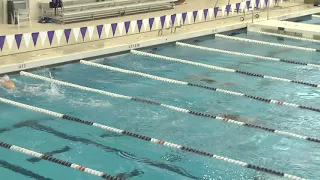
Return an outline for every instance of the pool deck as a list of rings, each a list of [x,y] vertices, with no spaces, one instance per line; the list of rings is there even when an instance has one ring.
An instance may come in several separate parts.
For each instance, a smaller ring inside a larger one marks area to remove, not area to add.
[[[315,25],[302,23],[294,22],[283,21],[275,20],[266,20],[268,21],[257,22],[248,25],[248,29],[250,30],[259,31],[276,32],[289,33],[295,34],[305,38],[316,39],[320,40],[320,30],[319,25]]]
[[[158,32],[154,31],[126,36],[116,37],[114,38],[76,44],[28,52],[26,52],[0,56],[0,74],[4,74],[12,72],[18,72],[22,70],[32,69],[38,67],[70,62],[96,56],[123,52],[127,52],[137,45],[140,48],[163,44],[191,38],[203,36],[247,27],[248,23],[251,23],[251,16],[247,15],[244,21],[240,21],[241,15],[195,24],[183,26],[175,33],[171,33],[170,30],[165,30],[162,35],[158,36]],[[270,19],[274,19],[283,20],[308,15],[315,14],[320,12],[320,8],[309,5],[299,5],[290,3],[290,7],[274,9],[270,14]],[[189,3],[178,8],[177,8],[175,12],[182,12],[188,10],[197,10],[204,7],[208,7],[213,2],[208,0],[200,0],[195,3]],[[161,12],[148,13],[146,14],[127,17],[121,17],[127,19],[130,18],[135,19],[142,16],[155,16],[165,13]],[[267,11],[259,12],[260,18],[253,20],[256,22],[265,21],[267,16]],[[88,21],[86,25],[91,24],[98,24],[109,20]],[[51,24],[52,27],[46,26],[45,27],[50,29],[54,28],[61,28],[61,25]],[[78,22],[70,25],[63,25],[68,27],[75,26],[80,26]],[[27,31],[31,29],[20,29],[20,31]],[[116,18],[112,18],[111,22]]]

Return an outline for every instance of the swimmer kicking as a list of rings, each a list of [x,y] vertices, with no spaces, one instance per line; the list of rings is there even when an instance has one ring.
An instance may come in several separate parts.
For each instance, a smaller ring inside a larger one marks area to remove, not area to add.
[[[234,114],[221,114],[220,116],[224,117],[225,118],[231,119],[237,121],[251,124],[254,123],[258,123],[260,124],[265,123],[263,121],[255,118],[250,118]]]
[[[11,89],[16,89],[15,83],[11,80],[10,79],[8,75],[4,75],[4,76],[0,78],[0,84],[5,87]]]
[[[192,80],[194,80],[204,82],[208,84],[217,85],[231,86],[235,85],[235,84],[228,82],[219,82],[213,79],[205,78],[207,77],[212,74],[210,73],[212,72],[206,72],[199,76],[195,76],[193,75],[188,77],[187,79]]]

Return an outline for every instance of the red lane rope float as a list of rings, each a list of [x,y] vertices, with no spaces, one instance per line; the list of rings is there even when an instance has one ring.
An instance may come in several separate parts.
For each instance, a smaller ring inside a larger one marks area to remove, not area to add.
[[[232,95],[245,97],[263,102],[271,103],[280,105],[293,107],[303,109],[312,110],[310,111],[320,112],[319,108],[310,107],[286,102],[260,97],[252,95],[245,94],[238,92],[221,89],[208,86],[201,85],[182,81],[171,79],[153,75],[125,69],[118,68],[100,64],[82,60],[79,63],[92,66],[106,69],[124,73],[138,75],[144,77],[174,84],[186,85],[214,91]]]
[[[233,69],[216,66],[206,64],[202,63],[195,62],[182,59],[165,56],[144,52],[143,51],[131,50],[130,52],[133,54],[144,56],[148,56],[154,58],[183,63],[207,68],[221,71],[228,72],[237,73],[245,75],[250,76],[261,78],[270,79],[278,81],[287,82],[304,85],[314,87],[320,87],[320,85],[302,81],[291,80],[289,79],[272,76],[269,76],[255,73],[244,71]]]
[[[58,164],[75,169],[79,170],[80,171],[86,172],[86,173],[101,177],[101,178],[109,180],[121,180],[121,178],[111,176],[111,175],[105,173],[92,169],[86,167],[73,163],[58,159],[50,156],[33,151],[27,149],[14,145],[13,145],[0,141],[0,146],[4,148],[8,149],[32,156],[42,159]]]
[[[168,147],[179,149],[185,151],[203,156],[220,160],[240,166],[255,170],[282,177],[284,177],[295,180],[304,180],[303,178],[296,176],[292,175],[255,165],[245,162],[221,156],[195,149],[184,146],[174,143],[162,140],[157,139],[131,132],[108,126],[101,124],[92,122],[75,117],[59,113],[36,107],[9,100],[8,99],[0,98],[0,101],[9,104],[39,112],[71,121],[87,125],[96,127],[116,133],[125,135],[142,140],[151,142]],[[0,146],[13,150],[14,150],[40,158],[44,159],[64,165],[70,167],[93,174],[102,177],[108,177],[112,180],[116,180],[111,178],[111,176],[94,170],[82,167],[82,166],[63,161],[56,159],[46,155],[30,151],[19,147],[4,143],[0,141]],[[49,160],[50,157],[53,160]]]
[[[160,106],[180,112],[187,113],[197,116],[220,120],[230,123],[243,126],[257,129],[265,131],[294,137],[297,138],[318,143],[320,143],[320,139],[312,138],[288,132],[274,129],[257,125],[237,121],[233,119],[225,118],[227,117],[216,116],[209,114],[199,112],[186,109],[161,103],[143,99],[127,96],[120,94],[113,93],[106,91],[101,90],[87,87],[78,85],[49,78],[22,71],[19,73],[24,76],[31,77],[37,79],[43,80],[49,82],[54,83],[79,89],[91,92],[93,92],[109,96],[119,98],[130,100],[147,104]],[[0,99],[0,101],[4,101]]]

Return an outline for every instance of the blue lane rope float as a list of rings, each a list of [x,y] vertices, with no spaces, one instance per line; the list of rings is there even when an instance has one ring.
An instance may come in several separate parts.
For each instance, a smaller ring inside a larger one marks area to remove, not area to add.
[[[277,33],[273,33],[261,31],[251,30],[247,30],[247,31],[255,33],[267,35],[272,36],[281,37],[291,39],[299,40],[303,41],[307,41],[311,42],[320,43],[320,40],[313,39],[300,37],[293,36],[282,34]]]
[[[254,73],[238,70],[227,68],[216,66],[206,64],[202,63],[195,62],[182,59],[176,58],[160,55],[144,52],[135,50],[131,50],[131,53],[134,54],[144,56],[149,56],[149,57],[161,59],[171,61],[179,62],[207,68],[217,70],[228,72],[238,73],[241,74],[249,76],[257,77],[262,78],[275,80],[285,82],[287,82],[299,84],[314,87],[320,87],[320,85],[306,82],[301,81],[297,81],[288,79],[271,76],[264,75],[260,74]]]
[[[320,52],[320,49],[311,48],[296,46],[282,44],[274,43],[263,41],[256,40],[244,38],[237,37],[224,35],[220,34],[215,34],[215,37],[221,37],[219,38],[234,40],[244,42],[260,44],[266,45],[279,47],[293,49],[302,50],[307,51]]]
[[[280,134],[290,136],[301,139],[318,143],[320,143],[320,139],[312,138],[288,132],[274,129],[261,126],[248,123],[241,122],[231,119],[224,117],[198,112],[182,108],[165,104],[156,102],[128,96],[113,93],[101,90],[91,88],[74,84],[57,80],[48,78],[41,76],[21,71],[20,73],[21,75],[37,79],[43,80],[49,82],[58,84],[66,86],[72,87],[83,90],[102,94],[105,95],[118,98],[126,99],[130,100],[147,104],[155,105],[165,107],[179,112],[188,113],[197,116],[220,120],[226,122],[235,124],[251,128],[262,130],[268,132]],[[0,99],[0,101],[4,102],[4,101]]]
[[[290,60],[283,59],[271,57],[262,56],[258,55],[244,53],[231,51],[223,50],[215,48],[211,48],[200,46],[184,43],[180,42],[176,42],[176,45],[192,48],[209,51],[222,53],[236,55],[240,56],[251,57],[259,59],[274,61],[282,62],[292,64],[308,66],[319,68],[320,68],[320,65],[309,63],[302,62]]]
[[[4,148],[19,152],[24,154],[36,157],[42,159],[58,164],[85,172],[93,175],[98,176],[104,179],[111,180],[121,180],[120,178],[114,177],[108,174],[92,169],[86,167],[73,163],[58,159],[50,156],[33,151],[27,149],[14,145],[13,145],[0,141],[0,146]]]
[[[234,164],[251,169],[282,177],[284,177],[295,180],[304,180],[303,178],[289,174],[284,173],[267,168],[266,168],[241,161],[221,156],[199,150],[180,145],[175,143],[169,142],[146,136],[112,127],[97,123],[92,122],[75,117],[59,113],[44,109],[24,104],[6,99],[0,97],[0,101],[5,103],[24,108],[38,112],[61,118],[67,120],[87,125],[96,127],[112,132],[129,136],[134,138],[151,142],[168,147],[179,149],[185,151],[207,157],[216,159],[221,160],[225,162]],[[0,146],[10,149],[15,150],[44,159],[52,158],[50,161],[56,162],[56,161],[63,165],[67,166],[93,174],[102,177],[104,173],[99,172],[91,169],[86,171],[87,168],[77,165],[73,165],[72,163],[64,162],[64,161],[60,163],[59,161],[55,160],[55,158],[49,157],[43,154],[36,153],[28,150],[26,152],[24,148],[22,151],[20,147],[14,146],[4,143],[0,141]]]
[[[293,107],[303,109],[312,110],[310,111],[320,112],[320,109],[296,104],[271,99],[255,96],[246,94],[238,92],[221,89],[208,86],[181,81],[152,75],[134,71],[123,69],[95,63],[87,61],[81,60],[80,63],[83,64],[101,68],[110,70],[124,73],[137,75],[148,78],[170,83],[184,85],[192,86],[204,89],[206,89],[214,91],[232,95],[241,96],[256,100],[263,102],[271,103],[280,105]]]

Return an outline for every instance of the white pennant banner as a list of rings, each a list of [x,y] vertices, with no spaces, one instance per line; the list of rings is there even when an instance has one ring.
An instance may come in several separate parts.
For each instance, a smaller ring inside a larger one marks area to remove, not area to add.
[[[209,8],[208,11],[208,15],[207,15],[209,18],[211,20],[213,16],[214,10],[213,8]]]
[[[111,26],[111,24],[104,24],[105,37],[109,37]]]
[[[160,21],[160,17],[155,17],[154,21],[156,29],[156,30],[160,29],[159,26]]]
[[[223,17],[225,13],[226,6],[222,6],[221,8],[222,16]]]
[[[91,40],[93,35],[94,30],[94,26],[88,26],[87,28],[89,36],[90,41]]]
[[[130,25],[131,27],[132,33],[135,33],[137,23],[136,19],[135,21],[131,21]]]
[[[41,44],[43,47],[47,38],[47,32],[39,32],[40,40],[41,40]]]
[[[120,36],[122,36],[124,28],[124,22],[119,22],[121,23],[118,23],[119,32]]]
[[[31,38],[31,33],[24,33],[23,36],[25,43],[25,44],[28,49],[29,45]]]
[[[78,40],[80,32],[80,28],[73,28],[72,30],[76,43]]]
[[[167,15],[165,18],[166,27],[168,28],[171,27],[172,22],[171,21],[171,15]]]
[[[198,10],[198,20],[199,22],[202,21],[202,16],[204,16],[203,13],[204,15],[204,11],[202,10]]]
[[[232,4],[231,7],[231,15],[234,15],[234,11],[236,8],[236,4]]]
[[[146,33],[149,23],[148,19],[143,19],[143,24],[144,30]]]
[[[55,33],[57,40],[57,44],[59,45],[62,37],[63,31],[64,30],[56,30]]]
[[[179,26],[183,23],[181,21],[182,19],[182,14],[180,13],[178,14],[176,14],[176,20],[177,26]]]
[[[191,12],[187,12],[188,23],[189,25],[192,21],[193,13]]]
[[[6,38],[7,43],[10,50],[12,49],[12,47],[14,39],[14,35],[7,35]]]

